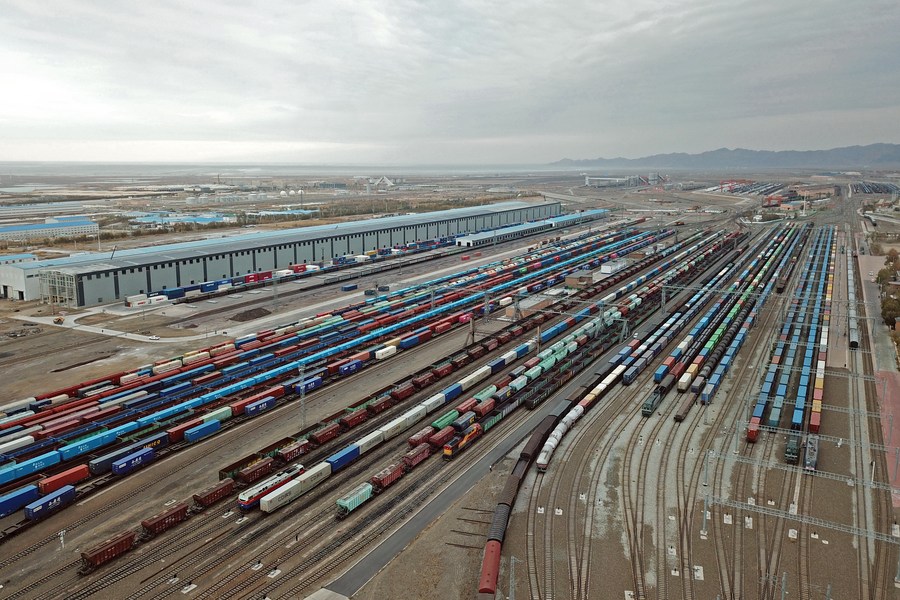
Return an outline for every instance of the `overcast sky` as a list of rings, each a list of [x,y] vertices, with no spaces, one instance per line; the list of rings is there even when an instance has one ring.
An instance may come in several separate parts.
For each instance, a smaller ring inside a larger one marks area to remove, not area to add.
[[[479,164],[543,163],[563,158],[634,157],[663,152],[697,152],[723,147],[762,149],[821,149],[845,145],[900,141],[900,2],[867,0],[656,1],[652,0],[516,1],[214,0],[120,2],[112,0],[0,0],[0,160],[233,161],[364,164]]]

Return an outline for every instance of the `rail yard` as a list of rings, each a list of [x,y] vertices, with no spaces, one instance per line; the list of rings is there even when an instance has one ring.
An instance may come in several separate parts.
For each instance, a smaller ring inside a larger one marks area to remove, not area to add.
[[[56,326],[25,341],[31,345],[0,359],[5,370],[44,368],[56,377],[6,383],[0,414],[0,598],[222,598],[377,597],[444,598],[778,598],[893,598],[900,563],[895,453],[872,349],[879,311],[862,301],[861,224],[850,198],[808,218],[744,228],[737,220],[742,198],[701,219],[651,219],[623,213],[571,221],[564,232],[532,224],[521,235],[490,235],[462,249],[446,238],[393,249],[376,272],[349,263],[326,273],[297,269],[166,296],[166,315],[109,311],[81,331]],[[205,334],[174,337],[172,326],[186,321]],[[264,307],[264,319],[227,320]],[[586,199],[579,209],[610,206]],[[427,522],[409,532],[413,517]]]

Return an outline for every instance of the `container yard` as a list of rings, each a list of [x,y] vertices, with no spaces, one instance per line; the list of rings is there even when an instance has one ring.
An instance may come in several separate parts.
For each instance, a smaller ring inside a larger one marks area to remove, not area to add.
[[[859,276],[872,267],[838,248],[855,248],[863,227],[852,207],[839,205],[813,219],[748,228],[738,224],[741,197],[701,222],[608,211],[609,206],[592,199],[549,222],[408,242],[302,271],[293,268],[164,290],[165,306],[141,314],[154,295],[126,299],[132,306],[82,313],[29,340],[0,362],[25,374],[0,386],[0,577],[4,598],[185,597],[350,597],[491,598],[523,597],[770,598],[788,584],[792,597],[891,597],[900,563],[895,452],[878,400],[885,387],[873,363],[874,320],[864,298],[878,292]],[[83,347],[76,359],[59,341]],[[54,317],[36,312],[28,318],[44,324]]]

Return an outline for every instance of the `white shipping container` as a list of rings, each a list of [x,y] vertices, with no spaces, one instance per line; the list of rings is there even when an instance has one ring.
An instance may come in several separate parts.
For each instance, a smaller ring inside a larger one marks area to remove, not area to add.
[[[375,358],[379,360],[395,355],[397,352],[397,347],[393,346],[387,346],[384,348],[380,349],[375,352]]]
[[[430,413],[444,406],[445,402],[445,398],[443,393],[439,393],[432,396],[425,400],[422,404],[424,406],[427,413]]]
[[[365,262],[370,259],[369,258],[368,256],[364,255],[358,255],[354,257],[354,258],[357,263],[361,263]]]
[[[406,428],[406,420],[404,416],[401,416],[389,422],[380,429],[383,434],[384,440],[388,440],[396,436]]]
[[[232,410],[230,406],[226,406],[205,414],[202,418],[203,422],[206,423],[212,420],[216,420],[223,421],[229,419],[232,415]]]
[[[197,362],[210,358],[209,352],[204,351],[184,357],[183,361],[185,365],[191,364]]]
[[[422,418],[426,415],[426,411],[425,407],[421,404],[414,407],[406,412],[402,416],[405,420],[405,425],[408,427],[412,425],[417,421]]]
[[[359,453],[364,454],[383,441],[383,434],[381,430],[376,430],[360,439],[356,443],[359,448]]]
[[[293,271],[289,269],[281,269],[283,270],[278,270],[273,273],[277,277],[285,277],[293,274]]]
[[[145,294],[137,294],[135,295],[127,296],[126,301],[130,303],[145,300],[149,299],[147,298],[149,297]]]
[[[260,502],[260,509],[265,512],[272,512],[278,508],[286,505],[312,489],[331,474],[331,465],[323,461],[308,470],[293,480],[262,498]]]

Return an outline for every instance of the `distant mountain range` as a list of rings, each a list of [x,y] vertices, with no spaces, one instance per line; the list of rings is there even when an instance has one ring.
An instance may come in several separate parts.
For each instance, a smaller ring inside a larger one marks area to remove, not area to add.
[[[730,169],[787,169],[860,168],[877,169],[900,167],[900,145],[881,143],[862,146],[853,146],[822,150],[800,151],[773,151],[723,148],[696,154],[678,153],[660,154],[634,159],[620,157],[608,159],[604,158],[572,160],[567,158],[550,164],[555,167],[572,168],[653,168],[707,170]]]

